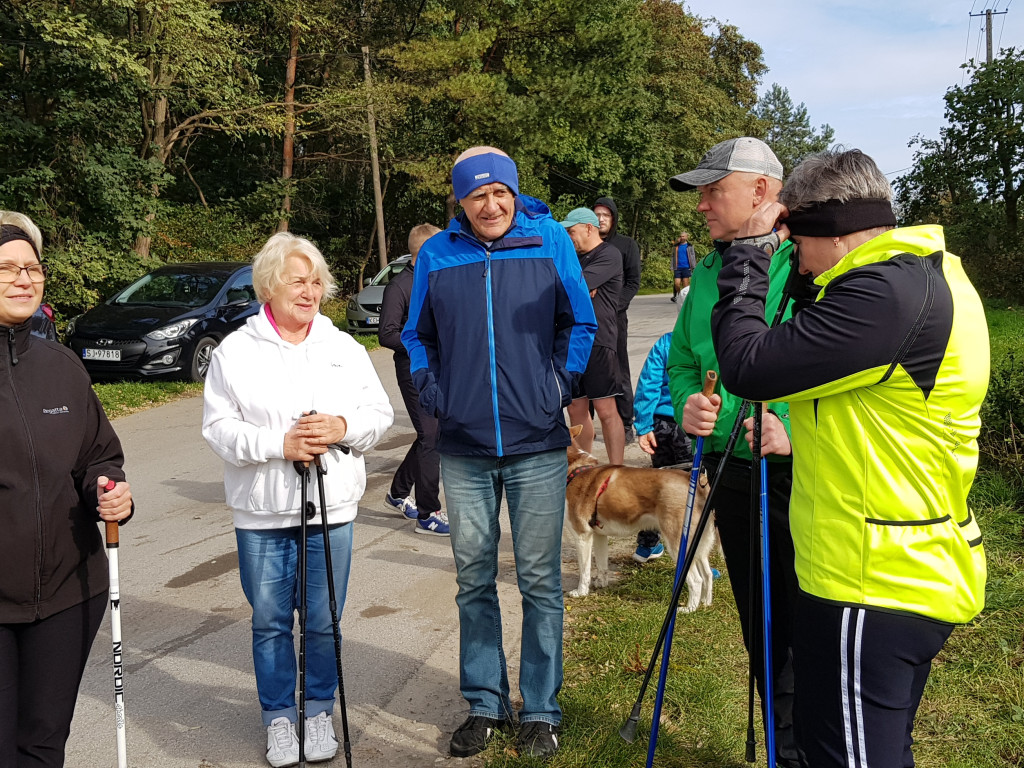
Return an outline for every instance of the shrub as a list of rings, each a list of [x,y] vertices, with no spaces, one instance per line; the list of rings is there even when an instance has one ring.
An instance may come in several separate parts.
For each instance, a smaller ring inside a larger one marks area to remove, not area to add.
[[[979,448],[983,462],[993,467],[1024,478],[1024,437],[1020,431],[1024,423],[1024,368],[1018,360],[1018,354],[1012,351],[1001,355],[994,355],[988,393],[981,410],[982,428],[979,438]]]
[[[666,292],[672,289],[673,282],[673,275],[670,258],[666,256],[656,255],[648,255],[642,265],[640,290],[648,292]]]

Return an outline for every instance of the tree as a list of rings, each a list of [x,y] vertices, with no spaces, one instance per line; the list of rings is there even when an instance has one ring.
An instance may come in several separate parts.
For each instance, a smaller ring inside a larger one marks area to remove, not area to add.
[[[964,66],[971,74],[971,81],[965,86],[954,86],[947,91],[945,116],[950,126],[941,132],[952,152],[962,163],[968,179],[982,189],[985,200],[1002,202],[1007,233],[1016,240],[1020,215],[1018,203],[1024,190],[1024,58],[1024,48],[1020,51],[1011,48],[1001,51],[1000,57],[987,64],[969,63]]]
[[[916,147],[912,170],[896,181],[896,199],[901,219],[907,224],[936,223],[944,225],[949,249],[961,255],[973,281],[986,295],[1018,298],[1024,294],[1024,267],[1021,263],[1020,200],[1024,190],[1024,63],[1021,52],[1011,48],[1000,51],[1000,57],[989,63],[970,62],[964,66],[971,75],[969,83],[950,87],[945,95],[947,126],[941,129],[939,139],[914,138],[909,144]]]
[[[754,111],[755,115],[767,125],[765,140],[771,147],[782,164],[786,175],[807,156],[827,149],[834,140],[834,129],[826,123],[816,130],[811,126],[807,109],[804,103],[795,106],[787,89],[775,82],[759,101]]]

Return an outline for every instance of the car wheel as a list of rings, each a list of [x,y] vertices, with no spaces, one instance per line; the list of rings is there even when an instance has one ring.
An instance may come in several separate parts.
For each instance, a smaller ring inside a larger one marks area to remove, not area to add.
[[[210,366],[213,353],[218,344],[217,340],[211,337],[206,337],[199,340],[193,353],[190,374],[191,380],[195,382],[204,382]]]

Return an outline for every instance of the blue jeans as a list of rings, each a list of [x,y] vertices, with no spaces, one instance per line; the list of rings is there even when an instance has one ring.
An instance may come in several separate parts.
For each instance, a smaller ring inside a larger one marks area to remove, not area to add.
[[[503,492],[507,493],[517,577],[523,608],[520,679],[523,706],[519,714],[519,722],[539,721],[559,725],[562,714],[556,698],[563,680],[562,656],[563,600],[561,585],[561,537],[564,512],[567,459],[564,449],[539,453],[508,457],[441,456],[441,466],[451,528],[451,543],[456,563],[460,625],[460,688],[472,714],[501,720],[513,718],[507,670],[502,643],[502,625],[496,585],[498,567],[499,513]]]
[[[252,623],[254,669],[264,725],[270,725],[273,719],[284,716],[294,723],[297,719],[296,694],[297,664],[292,632],[299,600],[298,557],[301,530],[294,528],[267,530],[236,529],[241,584],[246,597],[253,609]],[[322,528],[309,526],[307,540],[306,717],[332,711],[338,681],[331,614],[329,603]],[[329,531],[339,620],[344,606],[351,561],[353,524],[331,526]]]

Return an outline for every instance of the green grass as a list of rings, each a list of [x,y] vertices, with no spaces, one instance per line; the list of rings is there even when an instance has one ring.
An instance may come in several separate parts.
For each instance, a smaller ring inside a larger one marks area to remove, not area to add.
[[[126,381],[120,382],[94,384],[93,388],[109,418],[113,419],[135,412],[176,400],[201,394],[204,386],[200,383],[173,381]]]

